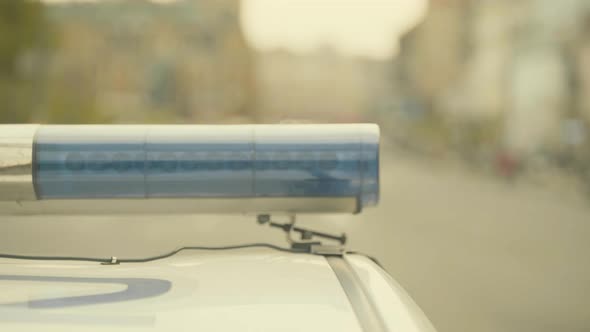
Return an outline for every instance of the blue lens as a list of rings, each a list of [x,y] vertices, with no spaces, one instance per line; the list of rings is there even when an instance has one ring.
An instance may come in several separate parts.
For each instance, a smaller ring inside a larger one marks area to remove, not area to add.
[[[132,126],[41,126],[37,132],[35,140],[35,181],[37,196],[42,199],[55,198],[130,198],[145,197],[145,128]]]
[[[37,194],[40,199],[91,198],[168,198],[232,197],[357,197],[362,206],[374,205],[378,202],[379,189],[378,176],[379,133],[376,125],[237,125],[233,126],[40,126],[35,141],[35,179]]]

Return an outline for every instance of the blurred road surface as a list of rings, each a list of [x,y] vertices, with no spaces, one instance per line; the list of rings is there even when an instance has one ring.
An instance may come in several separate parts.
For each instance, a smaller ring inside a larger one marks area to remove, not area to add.
[[[507,183],[488,177],[467,173],[456,167],[434,164],[391,153],[382,158],[382,199],[379,207],[369,210],[359,216],[301,217],[301,224],[319,230],[347,232],[350,240],[348,248],[367,252],[379,258],[392,275],[406,288],[441,332],[462,331],[589,331],[590,324],[590,200],[568,192],[559,192],[525,182]],[[0,223],[0,251],[6,253],[83,255],[128,257],[158,254],[181,245],[218,245],[265,241],[285,245],[284,237],[279,231],[256,225],[253,217],[236,216],[156,217],[126,217],[3,218]]]

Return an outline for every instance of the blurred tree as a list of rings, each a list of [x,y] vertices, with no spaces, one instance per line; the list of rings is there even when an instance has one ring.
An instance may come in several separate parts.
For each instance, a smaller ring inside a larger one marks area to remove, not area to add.
[[[26,0],[1,0],[0,5],[0,123],[14,123],[31,121],[35,108],[38,107],[43,81],[42,67],[45,60],[43,53],[49,49],[52,39],[48,21],[45,15],[45,7],[40,1]]]
[[[68,124],[80,124],[103,123],[112,122],[112,117],[104,115],[96,106],[94,90],[83,86],[77,90],[73,88],[66,88],[61,80],[52,78],[51,83],[52,86],[47,89],[47,104],[42,115],[40,117],[41,122],[49,123]]]

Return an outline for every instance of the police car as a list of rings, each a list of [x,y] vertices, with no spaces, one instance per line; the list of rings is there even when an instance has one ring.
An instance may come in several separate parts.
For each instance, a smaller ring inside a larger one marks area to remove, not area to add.
[[[17,253],[0,253],[0,330],[6,331],[255,331],[435,331],[430,322],[406,293],[379,265],[374,258],[345,249],[346,237],[307,229],[296,224],[296,215],[327,213],[362,213],[363,209],[377,205],[379,196],[379,128],[371,124],[317,125],[282,125],[167,126],[121,125],[71,126],[45,125],[0,125],[0,216],[37,215],[145,214],[241,213],[250,215],[263,226],[277,228],[287,235],[289,246],[281,247],[263,243],[249,243],[226,247],[185,247],[159,256],[142,258],[25,256]]]

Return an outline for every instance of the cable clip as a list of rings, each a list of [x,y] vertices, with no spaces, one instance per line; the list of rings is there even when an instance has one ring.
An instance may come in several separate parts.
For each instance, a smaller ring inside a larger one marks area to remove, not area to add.
[[[116,256],[112,256],[110,261],[108,262],[103,262],[100,264],[105,265],[119,265],[120,263],[117,258]]]

